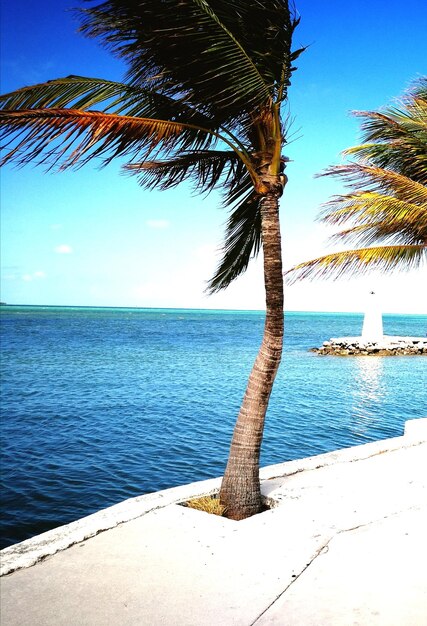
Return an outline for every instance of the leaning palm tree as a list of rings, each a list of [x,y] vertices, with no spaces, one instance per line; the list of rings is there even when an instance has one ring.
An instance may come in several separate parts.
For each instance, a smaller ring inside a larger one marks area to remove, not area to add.
[[[400,108],[391,107],[379,112],[356,112],[358,116],[365,118],[362,127],[365,143],[344,151],[344,155],[356,157],[358,161],[330,167],[322,175],[335,176],[346,182],[351,188],[349,193],[333,197],[324,207],[319,219],[328,225],[345,227],[331,237],[333,242],[339,241],[356,244],[357,248],[329,254],[297,265],[285,273],[290,283],[306,278],[337,278],[341,276],[359,274],[371,269],[386,271],[393,269],[410,269],[420,266],[427,258],[427,78],[423,77],[417,81],[401,100]]]
[[[236,425],[220,496],[230,518],[242,519],[260,511],[259,456],[267,405],[281,357],[283,338],[283,285],[279,215],[279,200],[285,184],[283,147],[286,142],[286,117],[283,112],[294,61],[304,49],[291,51],[292,35],[299,21],[286,0],[140,0],[108,0],[78,11],[82,33],[97,38],[128,66],[125,83],[77,76],[71,76],[20,89],[0,98],[0,122],[6,150],[3,162],[21,165],[34,163],[61,169],[79,167],[96,158],[106,164],[116,157],[127,157],[126,171],[137,176],[141,185],[148,189],[172,189],[184,181],[192,181],[198,191],[206,193],[217,187],[224,192],[224,205],[230,212],[226,230],[223,256],[208,288],[211,293],[225,288],[246,269],[251,258],[263,248],[266,301],[266,318],[262,345],[253,367]]]

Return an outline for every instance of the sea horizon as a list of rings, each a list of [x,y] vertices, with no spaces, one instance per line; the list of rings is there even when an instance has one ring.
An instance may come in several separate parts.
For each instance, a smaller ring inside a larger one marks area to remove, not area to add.
[[[158,311],[192,311],[196,312],[239,313],[254,313],[265,314],[265,309],[244,309],[200,307],[164,307],[109,305],[79,305],[47,304],[28,304],[0,302],[0,306],[22,308],[41,308],[64,309],[123,310]],[[364,316],[364,310],[354,311],[313,310],[285,309],[283,314],[294,314],[335,315],[347,315],[351,316],[358,315]],[[427,313],[408,313],[383,311],[381,315],[390,316],[396,316],[427,317]]]

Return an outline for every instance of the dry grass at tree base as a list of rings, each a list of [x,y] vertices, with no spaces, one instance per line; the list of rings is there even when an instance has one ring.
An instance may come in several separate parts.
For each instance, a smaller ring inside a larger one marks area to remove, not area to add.
[[[215,495],[209,496],[202,496],[182,503],[183,506],[194,509],[211,514],[219,516],[227,517],[226,513],[227,511],[226,507],[220,503],[219,497]],[[269,510],[272,508],[270,503],[268,504],[264,502],[260,511],[258,512],[261,513]]]
[[[221,504],[219,500],[216,496],[204,496],[190,500],[185,503],[185,506],[201,511],[212,514],[220,516],[224,516],[226,511],[226,507]]]

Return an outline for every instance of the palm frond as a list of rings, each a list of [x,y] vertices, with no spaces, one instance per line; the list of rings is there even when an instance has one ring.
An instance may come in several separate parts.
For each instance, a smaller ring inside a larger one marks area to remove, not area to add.
[[[135,101],[141,97],[142,90],[122,83],[100,79],[71,75],[67,77],[51,80],[47,82],[25,87],[15,91],[0,96],[0,109],[20,110],[24,109],[59,108],[67,107],[84,110],[106,101],[114,102],[115,106],[129,100]]]
[[[410,100],[414,99],[416,100],[420,98],[427,100],[427,76],[421,76],[416,79],[410,87],[408,96]]]
[[[425,86],[425,78],[415,84],[410,91],[400,102],[399,106],[388,107],[381,111],[360,111],[354,112],[355,116],[363,118],[361,128],[364,144],[347,149],[342,153],[347,156],[354,156],[372,166],[389,169],[406,176],[422,184],[427,184],[427,90]]]
[[[38,164],[48,163],[52,167],[60,163],[61,170],[71,167],[81,166],[96,157],[102,157],[105,165],[118,156],[143,157],[160,148],[166,155],[170,150],[190,148],[204,149],[210,145],[212,137],[199,129],[186,126],[176,122],[131,117],[97,112],[68,109],[33,109],[21,111],[0,111],[0,123],[3,139],[11,139],[3,148],[10,148],[2,160],[2,164],[12,161],[19,165],[24,165],[41,158]]]
[[[174,121],[183,121],[215,130],[211,119],[179,99],[174,99],[147,87],[102,79],[71,75],[69,76],[22,88],[8,94],[0,95],[0,110],[19,110],[51,108],[55,109],[70,108],[84,111],[99,105],[103,105],[100,110],[105,113],[109,112],[126,116],[145,117]]]
[[[403,175],[388,169],[357,163],[349,163],[351,164],[331,166],[318,176],[335,176],[340,178],[354,189],[360,189],[371,192],[386,192],[400,200],[416,204],[422,204],[427,202],[427,189],[424,185],[413,180]]]
[[[292,33],[298,22],[290,15],[287,0],[272,0],[268,3],[234,0],[228,3],[216,0],[162,0],[160,8],[157,0],[146,0],[136,3],[126,3],[120,0],[109,0],[80,11],[81,31],[88,36],[98,38],[118,56],[126,61],[129,67],[128,76],[133,84],[144,85],[149,79],[156,90],[175,97],[179,94],[189,103],[223,121],[240,115],[242,110],[250,109],[271,99],[286,57],[290,63]]]
[[[311,280],[320,279],[329,279],[336,280],[344,276],[362,275],[370,270],[374,269],[385,273],[393,269],[408,270],[418,267],[427,260],[427,245],[421,244],[417,245],[401,245],[364,248],[333,253],[297,265],[285,272],[286,282],[291,285],[300,280],[307,279]]]
[[[296,266],[286,273],[289,283],[308,278],[334,278],[366,272],[371,268],[386,271],[396,268],[410,268],[419,266],[426,259],[427,230],[427,80],[424,76],[403,98],[401,108],[392,107],[380,112],[357,112],[364,119],[362,129],[366,143],[347,149],[343,154],[357,158],[358,162],[331,167],[321,174],[340,178],[352,189],[349,193],[335,196],[323,206],[319,220],[331,225],[344,225],[348,226],[331,237],[332,241],[346,241],[363,247],[346,251],[329,254]],[[379,243],[388,245],[374,246]]]
[[[387,145],[371,143],[362,144],[343,151],[343,155],[357,158],[362,162],[368,163],[376,166],[380,168],[389,169],[401,174],[423,185],[427,185],[427,132],[426,139],[419,137],[417,142],[405,142],[402,140],[396,141],[391,145]]]
[[[378,142],[386,146],[389,142],[397,141],[418,142],[419,136],[424,137],[426,130],[426,103],[420,100],[417,107],[412,108],[413,103],[407,105],[405,109],[401,110],[397,108],[389,108],[384,112],[354,111],[353,116],[364,118],[361,126],[362,135],[366,142]]]
[[[365,247],[380,242],[392,244],[422,244],[427,242],[427,221],[425,218],[423,224],[416,224],[412,225],[404,219],[395,219],[392,221],[383,220],[385,221],[375,220],[370,223],[360,224],[336,233],[328,239],[332,242],[341,241]]]
[[[344,224],[361,225],[367,225],[382,221],[386,221],[391,224],[396,223],[417,229],[420,232],[426,232],[427,212],[427,203],[416,204],[403,201],[388,195],[371,192],[364,192],[360,191],[342,196],[334,196],[324,207],[318,219],[324,223],[335,226]]]
[[[125,171],[138,176],[139,184],[148,189],[156,188],[163,190],[174,188],[185,180],[193,180],[197,191],[208,192],[214,189],[219,183],[226,184],[230,178],[234,180],[242,164],[234,151],[227,151],[211,150],[209,151],[194,151],[187,153],[181,153],[177,156],[166,161],[147,161],[140,163],[132,163],[125,166]]]
[[[260,197],[252,190],[244,197],[236,207],[232,209],[226,228],[226,234],[222,258],[214,275],[208,283],[207,291],[212,294],[226,288],[232,281],[245,272],[251,259],[258,255],[261,245],[261,222]]]

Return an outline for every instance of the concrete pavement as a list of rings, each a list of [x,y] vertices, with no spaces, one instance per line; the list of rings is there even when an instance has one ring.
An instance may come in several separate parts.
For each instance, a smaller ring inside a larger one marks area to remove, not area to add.
[[[219,479],[206,481],[136,498],[2,551],[2,626],[32,625],[55,626],[139,625],[156,626],[265,626],[270,625],[297,626],[425,626],[427,622],[427,419],[408,421],[404,436],[262,469],[262,492],[275,508],[238,523],[180,506],[179,501],[218,489]]]

